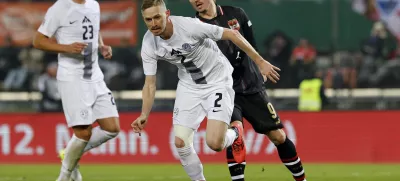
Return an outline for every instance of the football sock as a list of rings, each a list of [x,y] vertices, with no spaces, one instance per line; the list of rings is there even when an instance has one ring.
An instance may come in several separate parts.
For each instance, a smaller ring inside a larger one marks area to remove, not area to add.
[[[71,173],[77,164],[81,157],[83,153],[83,151],[88,142],[73,135],[71,139],[68,143],[66,148],[65,149],[65,156],[63,160],[62,161],[61,171],[58,180],[62,181],[67,180],[65,181],[69,181],[69,180]]]
[[[193,146],[192,145],[190,146],[186,146],[182,148],[177,148],[177,151],[180,157],[180,160],[183,167],[186,172],[191,179],[192,180],[196,181],[201,180],[205,180],[205,178],[203,172],[203,166]]]
[[[246,163],[245,161],[239,164],[235,162],[232,152],[232,148],[233,147],[229,146],[226,151],[226,155],[228,166],[232,181],[244,181],[244,175]]]
[[[227,148],[227,147],[231,146],[237,137],[238,134],[236,130],[235,132],[235,130],[230,128],[231,129],[227,129],[227,130],[224,141],[223,145],[223,149]]]
[[[276,146],[278,151],[279,156],[284,165],[289,169],[293,176],[296,181],[304,181],[305,179],[305,172],[302,165],[300,158],[297,155],[296,149],[294,144],[293,143],[287,136],[285,142],[281,144]]]
[[[111,139],[117,136],[119,134],[117,133],[113,133],[103,130],[98,126],[94,128],[93,127],[92,134],[89,141],[84,150],[84,152],[86,152],[93,148],[97,147]]]

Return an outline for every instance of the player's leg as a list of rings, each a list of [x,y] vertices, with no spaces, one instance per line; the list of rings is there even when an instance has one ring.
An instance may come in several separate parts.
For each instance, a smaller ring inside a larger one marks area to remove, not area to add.
[[[116,105],[115,101],[110,90],[106,86],[105,82],[96,83],[96,87],[95,89],[98,95],[93,107],[93,116],[96,121],[100,125],[92,129],[92,136],[84,150],[85,152],[93,148],[97,147],[111,139],[116,137],[120,131],[119,116]]]
[[[97,122],[100,125],[93,128],[91,138],[85,148],[84,152],[90,151],[88,150],[95,148],[117,136],[120,130],[118,117],[110,117],[106,118],[98,119]]]
[[[82,85],[78,83],[74,82],[58,82],[58,87],[60,91],[63,107],[67,122],[68,126],[72,128],[74,133],[71,139],[68,143],[64,151],[64,157],[62,161],[62,165],[58,181],[69,181],[72,172],[75,168],[79,161],[87,144],[90,139],[92,131],[93,117],[92,118],[93,112],[90,104],[95,101],[91,97],[92,87],[89,85]],[[85,86],[84,90],[81,86]]]
[[[195,129],[175,124],[174,126],[175,142],[175,146],[177,150],[182,165],[186,173],[187,173],[191,180],[198,181],[205,181],[205,179],[203,171],[203,166],[193,146],[193,138],[195,130]]]
[[[280,158],[282,162],[289,170],[292,174],[296,181],[305,181],[305,172],[301,162],[300,158],[297,153],[296,148],[293,142],[287,137],[285,133],[282,129],[277,129],[279,130],[274,130],[270,131],[266,134],[272,142],[276,145],[278,152]]]
[[[79,125],[77,126],[73,126],[72,128],[74,133],[72,137],[63,151],[63,155],[61,171],[57,181],[70,181],[69,178],[74,178],[74,180],[78,181],[82,179],[80,175],[81,174],[76,173],[74,176],[73,172],[78,164],[79,161],[84,152],[84,148],[85,148],[91,136],[92,125]]]
[[[226,148],[232,145],[232,151],[234,158],[238,163],[242,163],[245,159],[245,146],[243,136],[243,127],[237,124],[234,124],[233,127],[229,127],[234,105],[234,92],[232,88],[227,86],[220,89],[214,90],[211,92],[203,106],[208,112],[207,115],[208,119],[207,123],[206,138],[207,145],[214,151],[221,151]]]
[[[197,130],[200,124],[205,117],[206,113],[201,106],[201,93],[199,96],[199,93],[185,88],[185,87],[178,84],[176,95],[175,103],[174,107],[173,120],[175,139],[175,146],[180,159],[181,164],[191,180],[198,181],[204,181],[205,179],[203,172],[203,166],[193,146],[193,138],[195,130]]]
[[[283,130],[282,131],[283,125],[278,114],[271,103],[269,101],[267,96],[264,91],[259,93],[251,95],[246,96],[243,101],[246,101],[246,106],[242,106],[243,115],[252,125],[255,131],[258,133],[267,135],[270,140],[274,143],[277,148],[278,153],[280,158],[283,163],[289,170],[292,174],[296,181],[305,181],[305,173],[301,162],[296,150],[296,148],[292,141],[288,138]]]
[[[237,163],[234,158],[232,150],[232,146],[231,146],[226,149],[226,154],[227,162],[232,181],[244,181],[244,175],[246,163],[245,159],[242,163]],[[231,123],[230,126],[233,127],[236,125],[242,127],[243,127],[243,118],[240,106],[236,104],[235,105],[231,119]],[[235,104],[236,102],[236,98],[240,95],[235,95]]]

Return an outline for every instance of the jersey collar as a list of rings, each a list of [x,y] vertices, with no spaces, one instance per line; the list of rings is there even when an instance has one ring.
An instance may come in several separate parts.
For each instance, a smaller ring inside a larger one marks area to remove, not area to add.
[[[199,19],[204,22],[211,21],[219,17],[220,16],[224,15],[224,14],[223,10],[221,6],[216,4],[217,16],[211,19],[207,19],[200,16],[198,12],[196,12],[196,17]]]

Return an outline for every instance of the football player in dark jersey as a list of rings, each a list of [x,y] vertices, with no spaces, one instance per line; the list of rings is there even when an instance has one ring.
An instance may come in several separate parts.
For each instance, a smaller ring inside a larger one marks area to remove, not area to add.
[[[276,145],[280,158],[283,163],[290,171],[296,181],[306,181],[305,174],[302,164],[296,150],[295,146],[282,129],[284,127],[281,122],[278,114],[269,100],[264,87],[264,81],[265,77],[262,76],[255,63],[242,51],[234,44],[229,41],[221,40],[217,42],[220,49],[229,60],[234,68],[233,74],[235,95],[235,105],[231,121],[231,123],[242,122],[243,117],[251,124],[257,133],[264,134]],[[238,7],[228,6],[224,6],[216,4],[215,0],[189,0],[195,10],[197,11],[196,15],[202,22],[218,25],[227,28],[235,29],[241,33],[253,47],[256,47],[255,39],[253,33],[252,24],[244,10]],[[227,149],[227,161],[232,180],[237,181],[244,181],[244,171],[246,162],[240,163],[235,162],[232,155],[232,148]]]

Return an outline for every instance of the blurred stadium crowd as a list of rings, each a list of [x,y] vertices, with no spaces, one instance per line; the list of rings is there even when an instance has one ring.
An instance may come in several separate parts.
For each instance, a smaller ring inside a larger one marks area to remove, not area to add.
[[[396,50],[396,44],[380,22],[374,24],[370,36],[360,40],[360,50],[352,51],[319,52],[317,47],[305,37],[296,42],[283,31],[277,31],[267,35],[263,45],[259,45],[260,52],[271,62],[282,69],[282,80],[277,84],[267,84],[267,88],[297,88],[307,72],[315,71],[318,77],[323,78],[325,88],[345,88],[400,87],[400,71],[396,71],[400,66],[400,52]],[[32,46],[18,47],[13,46],[10,37],[6,37],[5,46],[0,48],[0,86],[2,91],[38,91],[47,83],[51,83],[56,75],[56,67],[57,55],[36,50]],[[126,40],[122,39],[120,45],[113,47],[114,52],[113,61],[104,61],[100,55],[99,63],[104,73],[106,82],[112,90],[140,90],[143,84],[144,78],[141,62],[140,48],[127,45]],[[159,64],[158,89],[171,90],[176,88],[177,78],[176,74],[177,68],[162,61]]]

